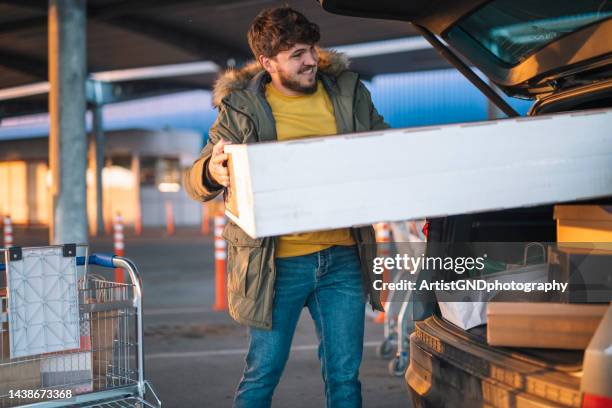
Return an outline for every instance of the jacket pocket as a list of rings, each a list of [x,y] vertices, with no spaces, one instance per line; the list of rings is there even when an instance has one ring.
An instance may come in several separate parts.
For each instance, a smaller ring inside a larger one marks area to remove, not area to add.
[[[256,299],[260,290],[262,278],[263,248],[263,238],[255,239],[250,237],[236,225],[230,222],[226,226],[222,234],[223,238],[228,242],[228,291],[253,300]]]

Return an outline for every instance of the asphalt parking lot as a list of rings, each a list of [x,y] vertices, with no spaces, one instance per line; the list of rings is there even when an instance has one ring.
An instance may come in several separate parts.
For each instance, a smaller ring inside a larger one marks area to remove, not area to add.
[[[224,312],[213,312],[214,293],[213,237],[203,236],[195,229],[178,229],[173,237],[168,237],[164,230],[145,230],[142,236],[136,237],[128,230],[126,234],[126,256],[137,263],[143,280],[145,341],[145,375],[152,383],[165,407],[177,408],[206,407],[229,407],[242,371],[246,345],[245,328],[237,324]],[[298,325],[290,358],[274,398],[273,405],[277,407],[324,407],[323,387],[316,350],[317,342],[313,324],[306,310]],[[375,351],[383,336],[383,327],[368,320],[361,376],[364,407],[388,408],[411,406],[403,379],[391,377],[387,371],[387,362],[378,358]],[[46,242],[46,230],[21,230],[17,228],[15,234],[15,245],[38,245]],[[92,251],[111,251],[111,237],[91,239]]]

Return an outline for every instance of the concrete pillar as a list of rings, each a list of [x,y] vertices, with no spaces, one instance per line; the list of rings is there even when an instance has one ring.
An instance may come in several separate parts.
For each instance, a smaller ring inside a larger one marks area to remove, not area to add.
[[[48,49],[50,90],[49,97],[50,126],[49,147],[49,159],[52,178],[51,193],[52,217],[50,225],[50,240],[51,244],[72,243],[87,243],[86,182],[86,164],[87,142],[85,123],[86,101],[85,83],[86,77],[86,23],[85,0],[49,0],[48,27]]]
[[[93,156],[95,173],[96,203],[96,227],[95,229],[96,235],[100,236],[104,234],[105,227],[103,215],[103,195],[102,172],[104,165],[105,142],[103,120],[103,107],[100,105],[94,105],[91,110],[92,112],[92,122],[94,154]]]

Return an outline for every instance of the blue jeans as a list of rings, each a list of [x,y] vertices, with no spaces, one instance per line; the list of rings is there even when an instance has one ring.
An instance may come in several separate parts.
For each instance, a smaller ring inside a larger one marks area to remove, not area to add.
[[[314,321],[319,342],[318,352],[325,389],[327,408],[361,407],[361,386],[358,376],[362,357],[364,330],[365,297],[363,291],[360,264],[356,246],[335,246],[313,254],[276,259],[276,275],[272,331],[249,328],[249,349],[246,359],[246,366],[235,396],[234,407],[262,408],[270,407],[273,393],[279,381],[288,358],[295,329],[303,307],[307,307]]]

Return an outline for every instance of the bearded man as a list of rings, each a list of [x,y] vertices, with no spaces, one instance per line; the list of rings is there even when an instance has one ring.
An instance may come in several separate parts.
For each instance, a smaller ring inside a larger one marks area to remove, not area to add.
[[[371,266],[376,251],[373,227],[345,228],[254,239],[230,221],[222,234],[228,242],[228,299],[230,315],[237,321],[248,326],[249,342],[245,369],[234,399],[234,407],[269,407],[289,355],[293,335],[302,309],[307,307],[314,322],[319,341],[318,351],[328,407],[361,407],[359,372],[363,348],[365,300],[368,294],[372,309],[383,310],[379,295],[372,287],[374,277]],[[248,41],[256,61],[239,70],[228,70],[216,83],[212,99],[220,114],[210,130],[207,144],[185,177],[185,189],[195,200],[210,201],[230,185],[224,146],[229,143],[252,143],[384,129],[388,127],[373,105],[369,92],[356,74],[348,70],[348,61],[343,55],[320,50],[317,46],[320,38],[319,27],[300,13],[287,6],[262,11],[253,21],[248,34]],[[312,157],[312,166],[317,166],[317,157]]]

